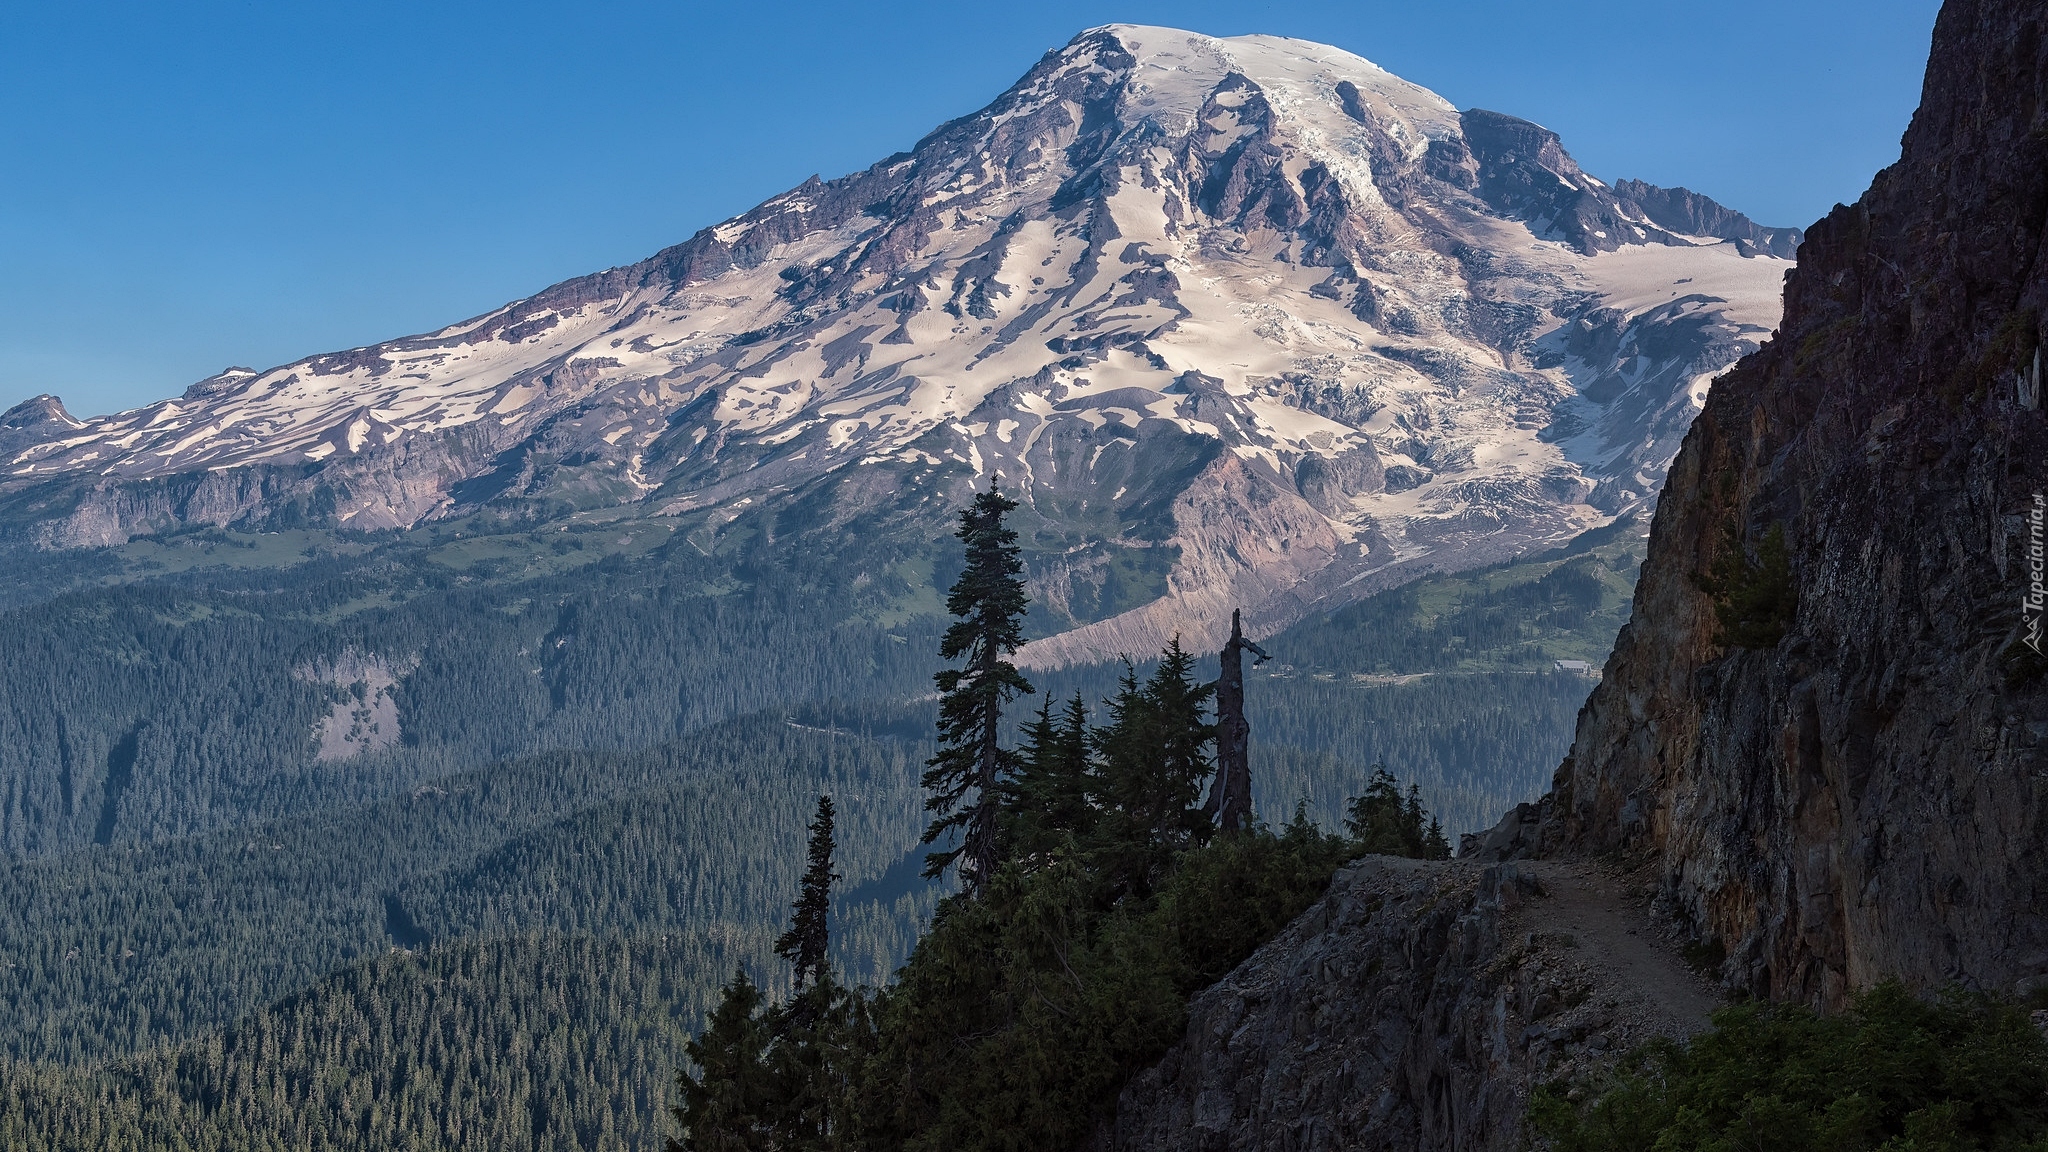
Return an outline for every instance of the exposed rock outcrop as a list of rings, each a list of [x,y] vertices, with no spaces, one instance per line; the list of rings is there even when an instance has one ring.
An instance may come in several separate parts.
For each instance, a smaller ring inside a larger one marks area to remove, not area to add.
[[[1192,1002],[1186,1039],[1161,1062],[1126,1085],[1115,1120],[1096,1135],[1097,1149],[1218,1152],[1272,1147],[1301,1152],[1358,1148],[1519,1149],[1529,1088],[1656,1035],[1683,1036],[1703,1025],[1714,1001],[1707,984],[1677,960],[1670,931],[1651,916],[1649,887],[1592,865],[1542,862],[1487,866],[1368,857],[1339,873],[1325,898],[1244,964]]]
[[[1726,952],[1725,979],[1751,994],[1830,1005],[1888,975],[1927,989],[1955,981],[2008,992],[2048,980],[2048,682],[2039,650],[2042,492],[2048,489],[2048,414],[2038,408],[2038,348],[2048,309],[2048,43],[2042,6],[2017,0],[1950,0],[1939,17],[1923,97],[1896,164],[1809,232],[1788,285],[1780,334],[1716,385],[1674,465],[1659,506],[1634,609],[1549,796],[1470,845],[1485,855],[1629,852],[1654,862],[1668,904]],[[1731,607],[1747,592],[1796,592],[1796,609],[1783,633],[1725,630],[1709,586]],[[1786,542],[1791,578],[1771,590],[1762,551],[1775,530]]]
[[[327,684],[339,690],[313,734],[317,747],[314,758],[322,763],[344,761],[397,746],[403,735],[396,694],[400,683],[418,664],[418,654],[396,661],[350,648],[331,660],[323,657],[306,663],[293,670],[298,679]]]
[[[1704,196],[1685,188],[1664,188],[1636,180],[1622,179],[1613,186],[1616,194],[1633,203],[1650,220],[1666,230],[1681,235],[1710,236],[1742,241],[1761,251],[1789,259],[1794,257],[1804,234],[1798,228],[1771,228],[1760,225]]]
[[[79,428],[84,426],[69,414],[58,397],[42,393],[0,412],[0,455]]]
[[[1767,254],[1791,260],[1803,235],[1798,228],[1766,228],[1706,197],[1683,188],[1668,189],[1636,180],[1623,180],[1611,187],[1581,170],[1563,148],[1557,133],[1531,122],[1480,108],[1462,113],[1461,120],[1478,193],[1494,207],[1532,222],[1533,229],[1588,253],[1616,250],[1627,244],[1687,245],[1707,237],[1737,242],[1744,255]]]

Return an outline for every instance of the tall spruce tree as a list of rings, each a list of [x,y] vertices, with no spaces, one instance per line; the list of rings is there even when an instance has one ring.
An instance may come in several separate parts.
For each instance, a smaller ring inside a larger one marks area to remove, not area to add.
[[[1099,765],[1092,782],[1100,819],[1093,840],[1096,868],[1116,891],[1146,890],[1177,851],[1207,840],[1211,827],[1209,814],[1196,805],[1211,767],[1206,748],[1215,739],[1215,728],[1203,715],[1215,686],[1194,681],[1194,657],[1181,648],[1177,637],[1162,654],[1159,668],[1142,687],[1128,664],[1116,695],[1107,702],[1109,723],[1092,734]]]
[[[1202,795],[1202,785],[1212,772],[1212,762],[1206,749],[1214,743],[1217,731],[1203,715],[1216,690],[1214,683],[1199,683],[1194,679],[1195,655],[1182,649],[1177,634],[1162,653],[1160,665],[1147,685],[1146,695],[1152,714],[1157,762],[1156,774],[1150,786],[1148,818],[1162,842],[1175,850],[1206,842],[1212,829],[1210,815],[1195,805]]]
[[[1078,842],[1093,826],[1093,810],[1089,803],[1090,771],[1089,738],[1086,708],[1077,692],[1056,718],[1049,697],[1024,731],[1019,770],[1008,790],[1008,833],[1012,854],[1043,863],[1063,846]]]
[[[672,1110],[683,1136],[666,1142],[669,1152],[768,1152],[784,1143],[778,1138],[782,1091],[769,1055],[773,1032],[758,988],[741,969],[723,989],[721,1001],[708,1020],[706,1027],[684,1050],[697,1071],[681,1070],[676,1074],[681,1103]]]
[[[943,660],[964,660],[964,667],[943,670],[934,676],[942,697],[939,721],[941,749],[930,761],[922,783],[928,794],[926,808],[936,814],[922,841],[929,845],[957,829],[961,838],[955,847],[928,854],[924,875],[935,878],[957,862],[967,892],[978,895],[1000,862],[1002,783],[1015,769],[1015,753],[1000,746],[1002,708],[1017,695],[1035,691],[1007,657],[1022,645],[1022,620],[1028,604],[1015,532],[1004,525],[1004,517],[1019,505],[1003,495],[995,479],[988,491],[978,493],[961,515],[956,536],[965,544],[965,568],[948,596],[947,609],[957,620],[946,632],[939,652]]]
[[[723,990],[720,1004],[686,1050],[697,1071],[677,1073],[682,1105],[673,1110],[685,1136],[668,1141],[669,1152],[809,1152],[837,1147],[834,1137],[843,1129],[852,1075],[873,1035],[865,1000],[834,981],[828,960],[831,884],[840,877],[833,871],[835,808],[829,795],[820,795],[809,829],[808,858],[790,928],[775,941],[775,951],[792,963],[795,991],[789,1002],[772,1007],[742,969]]]
[[[829,917],[832,883],[840,877],[832,871],[834,816],[834,807],[829,795],[821,795],[809,830],[807,866],[802,878],[800,894],[794,903],[791,927],[776,940],[775,951],[792,963],[795,989],[801,992],[809,982],[824,977],[828,971]]]
[[[777,1034],[767,1056],[777,1089],[774,1123],[778,1152],[830,1152],[864,1145],[849,1143],[848,1136],[862,1108],[860,1075],[864,1063],[873,1053],[874,1033],[869,1001],[857,991],[840,986],[828,968],[789,1001],[774,1011],[771,1023]]]

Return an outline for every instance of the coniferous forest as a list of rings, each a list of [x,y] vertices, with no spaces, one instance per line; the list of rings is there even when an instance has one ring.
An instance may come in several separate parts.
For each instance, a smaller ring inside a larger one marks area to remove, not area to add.
[[[1078,1147],[1106,1115],[1119,1086],[1180,1034],[1187,998],[1237,965],[1319,895],[1339,862],[1363,852],[1442,858],[1450,854],[1439,824],[1380,767],[1351,807],[1349,839],[1320,831],[1302,805],[1284,831],[1217,816],[1231,789],[1229,744],[1215,737],[1235,722],[1236,693],[1206,718],[1218,685],[1195,679],[1193,658],[1173,640],[1143,682],[1128,666],[1095,724],[1078,694],[1054,717],[1050,701],[1041,704],[1018,749],[1002,746],[1000,711],[1033,688],[1008,658],[1019,646],[1026,598],[1015,535],[1002,521],[1015,506],[992,485],[960,516],[967,563],[947,602],[954,618],[940,654],[963,665],[939,671],[941,741],[923,780],[933,818],[923,840],[955,843],[927,857],[927,874],[959,873],[959,893],[946,898],[894,983],[879,991],[839,984],[824,961],[833,841],[832,802],[821,797],[809,840],[806,873],[781,950],[794,968],[795,992],[777,1003],[737,971],[679,1073],[678,1152],[738,1152],[743,1149],[1053,1149]],[[1234,642],[1224,656],[1235,684],[1244,647]]]
[[[6,1148],[654,1148],[673,1135],[685,1049],[742,970],[761,999],[753,1020],[813,1001],[806,1029],[860,1021],[864,1058],[930,1089],[902,1114],[858,1113],[906,1142],[947,1140],[1021,1099],[984,1091],[991,1068],[1072,1050],[1086,1074],[1047,1097],[1072,1106],[1043,1136],[1058,1140],[1172,1030],[1179,1004],[1304,906],[1355,842],[1358,801],[1385,793],[1375,766],[1398,780],[1398,825],[1426,808],[1447,841],[1542,788],[1592,680],[1553,668],[1559,658],[1598,659],[1623,619],[1640,538],[1614,531],[1496,570],[1426,579],[1260,642],[1274,659],[1244,672],[1256,834],[1217,840],[1205,823],[1216,654],[1167,651],[1128,663],[1021,673],[999,700],[994,777],[966,736],[986,723],[941,724],[948,668],[973,687],[972,638],[949,659],[946,593],[969,568],[963,542],[903,534],[707,550],[641,521],[550,531],[468,522],[387,535],[188,533],[91,553],[24,554],[0,635],[0,1059]],[[832,797],[828,959],[802,986],[777,948],[803,884],[820,796]],[[912,988],[949,988],[1003,1016],[973,1060],[939,1059],[947,1035],[921,1031]],[[1066,1034],[1087,981],[1048,981],[1047,962],[1130,981],[1113,998],[1130,1026],[1097,1035]],[[992,849],[961,900],[961,861],[925,876],[978,820]],[[1052,952],[1015,917],[1025,908],[1071,931]],[[1024,533],[1017,575],[1032,575],[1034,538]],[[1025,605],[1019,638],[1046,625]]]

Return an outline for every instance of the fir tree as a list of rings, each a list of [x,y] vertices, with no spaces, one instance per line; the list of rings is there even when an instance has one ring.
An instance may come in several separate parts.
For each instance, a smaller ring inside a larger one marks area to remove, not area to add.
[[[868,998],[837,983],[828,967],[775,1013],[773,1025],[777,1035],[767,1058],[776,1083],[773,1122],[777,1148],[785,1152],[815,1152],[858,1146],[848,1139],[863,1108],[859,1078],[864,1063],[874,1051],[875,1034]]]
[[[1160,666],[1146,686],[1147,701],[1151,709],[1157,760],[1156,775],[1150,789],[1148,817],[1161,840],[1176,850],[1207,841],[1212,828],[1209,814],[1197,807],[1203,785],[1214,769],[1206,749],[1214,743],[1217,729],[1203,714],[1216,689],[1214,683],[1197,683],[1193,675],[1196,657],[1182,649],[1177,634],[1162,653]]]
[[[776,940],[775,951],[792,963],[795,989],[801,992],[810,981],[822,978],[828,972],[829,916],[832,883],[840,877],[832,871],[834,807],[829,795],[820,795],[815,816],[809,826],[808,863],[802,878],[801,891],[793,906],[792,926]]]
[[[1004,516],[1017,507],[992,480],[990,491],[979,493],[961,515],[957,536],[965,545],[966,565],[947,598],[947,610],[957,618],[943,637],[940,654],[945,661],[964,660],[964,667],[939,671],[934,678],[942,695],[939,723],[941,750],[929,762],[923,779],[929,811],[937,814],[922,839],[928,845],[957,830],[961,837],[957,847],[928,854],[925,875],[934,878],[957,862],[968,892],[978,894],[1000,862],[999,825],[1003,781],[1014,771],[1016,754],[999,746],[1002,707],[1017,695],[1032,693],[1032,686],[1006,657],[1022,646],[1022,620],[1028,604],[1015,532],[1004,525]]]
[[[1394,776],[1381,764],[1374,764],[1365,793],[1349,801],[1345,825],[1355,845],[1360,852],[1425,859],[1448,859],[1450,847],[1439,820],[1428,813],[1418,787],[1412,784],[1404,797]]]
[[[1432,815],[1422,839],[1422,858],[1433,860],[1449,859],[1452,854],[1450,846],[1439,819]]]
[[[703,1032],[686,1047],[686,1054],[697,1069],[694,1076],[687,1068],[676,1075],[682,1102],[672,1110],[683,1132],[681,1141],[669,1140],[669,1152],[764,1152],[781,1146],[776,1130],[779,1107],[778,1079],[768,1057],[773,1028],[762,1011],[763,995],[741,969],[724,988],[720,1004],[712,1013]]]
[[[859,1072],[875,1050],[875,1029],[868,998],[839,984],[826,967],[784,1005],[766,1007],[762,994],[741,971],[728,986],[702,1033],[685,1048],[697,1072],[681,1071],[677,1077],[683,1104],[673,1109],[684,1138],[667,1142],[668,1152],[818,1152],[847,1146],[846,1136],[861,1108]]]
[[[1106,704],[1110,723],[1092,733],[1099,764],[1093,787],[1100,815],[1094,842],[1097,868],[1116,890],[1144,890],[1175,851],[1208,839],[1210,815],[1195,805],[1211,766],[1204,748],[1214,740],[1215,730],[1202,713],[1215,685],[1194,682],[1192,656],[1181,649],[1177,637],[1162,654],[1160,667],[1142,687],[1128,663],[1116,696]]]
[[[1052,853],[1086,835],[1093,823],[1093,812],[1088,799],[1090,765],[1087,714],[1079,694],[1074,695],[1057,718],[1052,713],[1052,701],[1048,698],[1033,721],[1025,727],[1018,774],[1008,790],[1009,836],[1013,854],[1042,863]]]
[[[1395,778],[1381,762],[1373,765],[1365,792],[1349,802],[1345,823],[1347,831],[1363,853],[1412,857],[1419,844],[1419,828],[1411,840],[1407,809]]]

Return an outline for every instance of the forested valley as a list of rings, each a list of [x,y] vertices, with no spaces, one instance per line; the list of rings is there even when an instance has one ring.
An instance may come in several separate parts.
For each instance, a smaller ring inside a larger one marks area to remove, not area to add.
[[[925,880],[921,772],[935,748],[942,590],[960,573],[956,545],[909,535],[708,553],[659,524],[624,522],[545,532],[466,524],[386,537],[196,533],[30,565],[0,628],[0,850],[0,1031],[8,1147],[370,1148],[499,1146],[651,1149],[672,1131],[673,1071],[736,967],[777,1000],[793,990],[772,949],[802,871],[805,824],[820,793],[839,803],[831,965],[842,986],[881,986],[901,964],[952,882]],[[1456,835],[1542,789],[1592,681],[1554,661],[1600,658],[1625,617],[1641,527],[1627,526],[1487,572],[1430,577],[1261,641],[1274,660],[1245,673],[1254,805],[1270,826],[1274,916],[1299,903],[1334,863],[1349,798],[1365,794],[1383,763]],[[1035,704],[1076,698],[1100,722],[1126,676],[1150,684],[1158,662],[1033,672],[1036,694],[1007,712],[1005,740],[1022,742]],[[1162,980],[1172,994],[1257,941],[1250,928]],[[1191,683],[1216,676],[1211,652],[1184,670]]]

